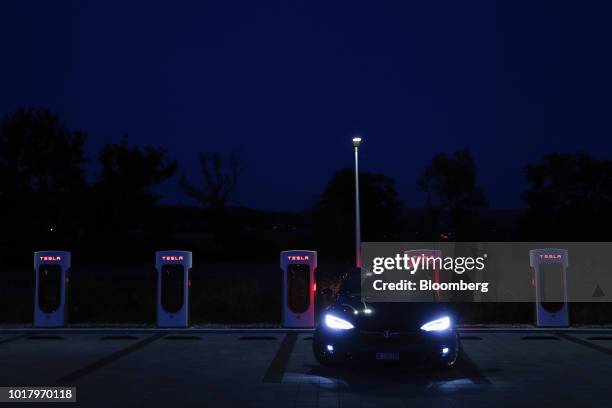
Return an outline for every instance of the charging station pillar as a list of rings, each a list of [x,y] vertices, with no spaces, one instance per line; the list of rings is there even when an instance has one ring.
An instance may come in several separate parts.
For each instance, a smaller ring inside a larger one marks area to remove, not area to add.
[[[192,253],[188,251],[157,251],[156,256],[157,284],[157,327],[188,327],[189,323],[189,310],[190,274],[192,266]]]
[[[565,327],[569,325],[567,294],[567,278],[568,254],[567,250],[561,249],[550,249],[536,249],[530,251],[530,265],[535,275],[534,283],[536,296],[536,325],[540,327]]]
[[[304,250],[292,250],[280,252],[280,264],[283,276],[282,311],[282,327],[301,328],[310,328],[314,327],[315,313],[315,295],[316,287],[315,274],[317,266],[317,252]]]
[[[66,298],[69,272],[71,264],[71,253],[66,251],[39,251],[34,253],[35,287],[34,316],[34,327],[62,327],[66,325],[67,319],[67,313]]]

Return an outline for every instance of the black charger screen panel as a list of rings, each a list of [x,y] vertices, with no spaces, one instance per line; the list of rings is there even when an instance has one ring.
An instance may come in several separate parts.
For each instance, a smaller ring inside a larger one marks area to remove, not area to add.
[[[288,291],[288,308],[295,313],[304,313],[310,307],[310,269],[309,265],[303,264],[292,264],[287,267]]]
[[[540,264],[540,301],[544,309],[548,312],[558,312],[563,308],[564,302],[563,266],[560,264]]]
[[[161,300],[162,306],[165,311],[169,313],[176,313],[183,307],[184,301],[184,275],[185,273],[183,265],[175,264],[162,265]]]
[[[46,313],[50,313],[56,311],[59,307],[61,302],[62,272],[61,265],[51,264],[49,265],[43,265],[39,266],[39,286],[38,301],[40,310]]]

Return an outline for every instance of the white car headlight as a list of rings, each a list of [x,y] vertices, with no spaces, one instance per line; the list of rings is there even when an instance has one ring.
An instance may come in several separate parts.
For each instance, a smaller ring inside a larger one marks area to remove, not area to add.
[[[425,331],[443,331],[449,329],[450,327],[451,322],[449,317],[446,316],[441,318],[428,322],[421,326],[421,329]]]
[[[325,324],[330,328],[344,330],[352,329],[355,327],[349,321],[339,318],[330,314],[326,314],[325,319]]]

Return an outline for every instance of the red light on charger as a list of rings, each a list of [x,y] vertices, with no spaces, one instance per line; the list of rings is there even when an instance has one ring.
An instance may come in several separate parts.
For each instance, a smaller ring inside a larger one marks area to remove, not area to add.
[[[39,257],[41,261],[61,261],[61,256],[41,256]]]
[[[309,260],[309,256],[302,256],[296,255],[292,255],[287,257],[289,261],[307,261]]]
[[[182,256],[161,256],[162,261],[181,261],[185,258]]]
[[[563,257],[559,254],[540,254],[540,258],[543,259],[560,259]]]

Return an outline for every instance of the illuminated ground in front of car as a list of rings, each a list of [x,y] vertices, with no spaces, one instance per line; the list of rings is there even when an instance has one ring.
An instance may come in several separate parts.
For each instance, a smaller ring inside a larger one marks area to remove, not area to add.
[[[75,385],[78,401],[83,406],[206,406],[307,407],[430,406],[434,407],[523,406],[580,406],[609,405],[612,373],[612,333],[540,332],[462,332],[464,356],[452,370],[434,372],[385,366],[363,367],[355,369],[320,367],[311,353],[311,333],[258,332],[220,333],[189,331],[166,333],[127,330],[120,332],[41,332],[34,333],[0,332],[0,386],[44,386]]]

